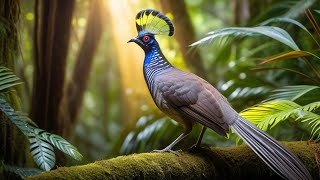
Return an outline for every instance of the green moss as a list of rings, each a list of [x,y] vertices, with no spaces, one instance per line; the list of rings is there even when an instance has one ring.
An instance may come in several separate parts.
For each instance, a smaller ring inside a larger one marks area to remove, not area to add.
[[[179,156],[169,153],[150,153],[134,154],[126,156],[121,156],[107,160],[98,161],[86,165],[70,167],[62,167],[52,171],[40,174],[28,179],[160,179],[227,179],[251,177],[253,178],[268,177],[275,179],[279,178],[276,174],[269,169],[247,146],[243,145],[235,147],[221,148],[202,149],[195,153],[191,153],[184,152]],[[315,179],[319,178],[317,166],[314,155],[316,148],[320,149],[320,143],[310,145],[308,142],[290,142],[284,144],[290,149],[305,163]]]

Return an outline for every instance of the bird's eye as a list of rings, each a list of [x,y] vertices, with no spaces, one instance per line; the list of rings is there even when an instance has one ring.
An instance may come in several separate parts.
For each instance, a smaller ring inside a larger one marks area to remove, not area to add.
[[[146,42],[148,42],[150,39],[150,37],[146,35],[146,36],[143,37],[143,41]]]

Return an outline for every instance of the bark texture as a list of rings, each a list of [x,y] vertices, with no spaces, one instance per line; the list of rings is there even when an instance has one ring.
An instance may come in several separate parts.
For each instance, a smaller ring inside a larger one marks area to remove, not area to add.
[[[61,134],[63,128],[61,126],[62,122],[58,120],[58,115],[63,95],[63,91],[65,76],[65,69],[70,36],[72,16],[75,2],[74,0],[70,0],[66,1],[62,0],[57,0],[53,1],[47,0],[37,0],[36,3],[35,17],[34,50],[34,66],[33,89],[30,116],[37,124],[41,128],[57,134]]]
[[[245,145],[240,146],[227,148],[220,148],[202,149],[195,153],[183,153],[179,156],[169,153],[152,153],[134,154],[127,156],[122,156],[108,160],[97,161],[86,165],[70,167],[61,167],[53,171],[47,172],[28,178],[33,180],[42,179],[247,179],[249,176],[251,180],[260,178],[267,179],[281,179],[266,164]],[[309,142],[289,142],[283,144],[299,157],[309,170],[314,179],[319,179],[319,166],[316,159],[320,152],[320,144]]]
[[[86,90],[91,68],[94,58],[95,53],[98,46],[103,33],[103,28],[105,23],[102,21],[103,15],[103,9],[104,5],[102,0],[95,0],[89,5],[91,6],[86,28],[86,32],[80,48],[72,75],[66,89],[66,93],[64,96],[63,105],[60,109],[59,116],[59,121],[61,121],[63,129],[62,136],[68,136],[71,130],[77,119],[77,117],[81,108],[85,90]]]

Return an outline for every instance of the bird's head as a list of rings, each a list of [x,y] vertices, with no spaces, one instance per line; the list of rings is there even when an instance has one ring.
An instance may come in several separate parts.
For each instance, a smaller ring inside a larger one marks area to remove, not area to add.
[[[129,40],[128,42],[134,42],[140,46],[144,51],[147,51],[151,49],[153,45],[157,44],[157,43],[153,34],[148,33],[144,33],[142,34],[141,34],[136,37]]]
[[[139,12],[136,16],[136,27],[138,32],[138,36],[129,40],[128,42],[134,42],[137,44],[146,52],[151,49],[154,45],[157,45],[157,41],[155,39],[155,35],[165,35],[172,36],[174,33],[174,27],[172,23],[168,17],[156,10],[151,9],[147,9]]]

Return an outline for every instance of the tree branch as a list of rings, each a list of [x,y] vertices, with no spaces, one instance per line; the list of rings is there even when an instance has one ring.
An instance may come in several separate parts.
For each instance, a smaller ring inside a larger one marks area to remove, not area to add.
[[[169,153],[152,153],[134,154],[126,156],[121,156],[113,159],[97,161],[86,165],[69,167],[63,167],[28,178],[29,179],[118,179],[205,179],[230,179],[234,178],[241,179],[248,177],[254,179],[260,177],[272,179],[281,179],[274,172],[245,145],[235,147],[202,149],[195,153],[190,153],[184,152],[179,156]],[[316,143],[301,141],[297,142],[288,142],[283,144],[299,157],[306,166],[312,175],[314,179],[319,179],[319,168],[315,157],[319,155],[320,151],[320,143]]]

